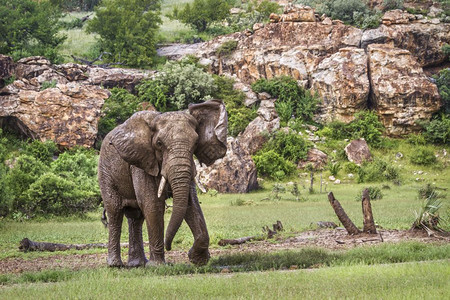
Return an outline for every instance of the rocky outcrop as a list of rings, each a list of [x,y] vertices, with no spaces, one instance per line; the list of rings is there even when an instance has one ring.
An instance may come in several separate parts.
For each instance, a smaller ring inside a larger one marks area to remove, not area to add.
[[[307,6],[289,4],[284,7],[284,14],[280,15],[272,13],[270,16],[270,20],[272,23],[285,22],[315,22],[316,20],[314,10]]]
[[[261,100],[260,106],[258,110],[258,117],[253,120],[246,128],[244,132],[239,136],[240,144],[244,151],[251,155],[252,155],[259,151],[267,140],[269,134],[275,131],[280,128],[280,120],[275,110],[275,99],[268,99],[266,100]]]
[[[229,137],[227,141],[227,153],[225,157],[217,161],[209,167],[201,166],[196,161],[197,173],[197,178],[203,185],[209,189],[214,189],[222,193],[245,193],[258,188],[256,167],[249,154],[241,148],[239,140],[231,137]]]
[[[150,75],[132,70],[114,69],[105,69],[70,63],[61,65],[53,65],[43,57],[29,57],[20,60],[7,70],[17,79],[12,83],[0,89],[0,120],[3,125],[7,125],[17,130],[24,135],[34,139],[47,140],[52,140],[62,147],[84,146],[89,147],[93,146],[97,135],[97,126],[103,104],[110,94],[104,87],[120,87],[132,90],[139,81]],[[1,60],[11,62],[6,58]]]
[[[349,161],[359,165],[366,161],[371,161],[372,157],[367,143],[364,139],[357,139],[359,140],[354,140],[349,143],[344,149],[346,154]]]
[[[371,99],[374,110],[375,109],[387,131],[392,136],[400,136],[411,132],[416,129],[420,129],[416,122],[419,120],[428,120],[442,105],[436,85],[429,80],[425,75],[419,64],[413,57],[409,51],[386,45],[374,44],[368,47],[371,88]]]
[[[321,107],[320,120],[328,122],[335,119],[342,121],[348,122],[352,120],[355,113],[363,109],[367,108],[367,103],[370,87],[367,71],[367,55],[363,49],[355,48],[342,48],[336,53],[322,60],[317,67],[312,73],[312,90],[318,94],[323,101]]]

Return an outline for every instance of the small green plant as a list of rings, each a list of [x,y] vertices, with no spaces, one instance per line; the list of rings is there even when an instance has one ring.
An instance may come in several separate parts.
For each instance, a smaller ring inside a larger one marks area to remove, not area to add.
[[[384,195],[383,195],[382,191],[379,187],[373,186],[369,186],[368,188],[370,200],[378,200],[382,199]],[[364,189],[363,189],[361,190],[360,190],[355,198],[356,201],[362,201],[362,197]]]
[[[238,45],[238,41],[236,40],[230,40],[223,43],[218,47],[216,51],[216,55],[219,57],[223,57],[230,56],[235,49],[236,49]]]
[[[210,197],[216,197],[218,195],[218,191],[214,189],[209,189],[207,193]]]
[[[414,212],[415,214],[415,220],[411,228],[426,230],[429,235],[433,234],[434,231],[442,231],[442,229],[438,226],[442,219],[439,214],[439,210],[442,206],[442,202],[433,197],[427,197],[423,202],[419,210]]]
[[[301,197],[301,193],[297,183],[295,182],[294,182],[290,191],[290,193],[294,196],[296,201],[302,201],[306,200],[305,198]]]
[[[407,138],[407,142],[412,145],[418,146],[421,145],[426,145],[427,142],[423,134],[418,134],[410,133]]]
[[[49,81],[45,81],[41,84],[40,91],[43,91],[50,88],[55,88],[57,84],[57,81],[56,80],[53,80]]]
[[[231,203],[231,206],[241,206],[245,205],[245,201],[243,199],[239,198],[235,199],[237,200],[231,201],[230,205]]]
[[[271,193],[269,197],[269,199],[273,201],[277,201],[281,200],[281,194],[286,192],[286,188],[281,184],[279,183],[275,183],[272,189]]]
[[[418,191],[418,197],[419,199],[423,199],[434,198],[432,199],[443,198],[444,196],[445,195],[441,195],[437,190],[437,188],[429,183],[427,183],[427,184],[421,187]]]
[[[358,169],[357,178],[357,183],[370,182],[378,182],[387,180],[392,181],[398,181],[400,176],[399,177],[399,172],[398,168],[390,164],[383,160],[379,159],[375,159],[374,161],[370,162],[366,162]]]
[[[328,168],[331,174],[331,175],[336,176],[337,176],[338,173],[342,167],[340,163],[338,162],[331,163],[331,161],[328,165]]]
[[[386,11],[398,9],[403,9],[404,0],[383,0],[383,11]]]
[[[433,149],[425,146],[420,146],[422,147],[417,147],[414,152],[411,153],[410,159],[411,163],[418,165],[430,165],[435,164],[437,160],[435,155]]]
[[[357,173],[360,167],[356,163],[352,162],[346,162],[345,164],[344,162],[343,168],[344,172],[348,173],[355,174]]]
[[[13,75],[12,75],[8,77],[3,79],[4,85],[6,86],[13,83],[16,79],[17,78]]]

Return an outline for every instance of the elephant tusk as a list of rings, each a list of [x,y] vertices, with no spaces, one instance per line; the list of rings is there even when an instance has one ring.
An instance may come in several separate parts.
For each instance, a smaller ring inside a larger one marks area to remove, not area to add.
[[[202,192],[202,193],[206,193],[207,192],[205,188],[198,178],[196,176],[195,178],[195,182],[198,187]]]
[[[158,190],[158,198],[160,198],[164,189],[164,188],[166,184],[166,179],[163,175],[161,178],[161,180]]]

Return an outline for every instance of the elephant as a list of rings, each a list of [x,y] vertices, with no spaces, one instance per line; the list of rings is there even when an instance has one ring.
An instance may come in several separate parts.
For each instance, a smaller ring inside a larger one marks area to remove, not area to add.
[[[227,153],[227,115],[223,101],[214,99],[202,103],[189,105],[188,111],[167,112],[141,111],[134,114],[130,118],[107,134],[102,143],[99,159],[98,176],[101,194],[108,221],[108,248],[107,265],[113,267],[123,267],[120,252],[120,239],[123,217],[127,216],[129,233],[129,249],[127,266],[132,267],[157,265],[165,263],[164,248],[169,252],[175,235],[184,219],[193,233],[194,243],[188,253],[189,261],[197,265],[206,264],[210,258],[209,249],[209,237],[204,216],[197,197],[195,179],[196,172],[193,155],[195,155],[201,164],[210,165]],[[173,197],[173,208],[164,239],[164,224],[165,202],[171,190]],[[144,251],[142,226],[145,219],[148,231],[150,257],[146,259]]]

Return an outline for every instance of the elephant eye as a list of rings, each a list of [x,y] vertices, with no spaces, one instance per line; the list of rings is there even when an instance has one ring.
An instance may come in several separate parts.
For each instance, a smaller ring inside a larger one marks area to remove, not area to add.
[[[161,141],[159,140],[158,139],[156,143],[157,147],[161,148],[163,145]]]

